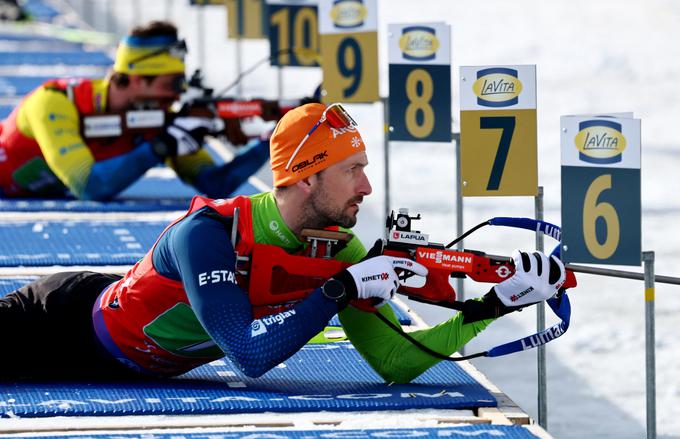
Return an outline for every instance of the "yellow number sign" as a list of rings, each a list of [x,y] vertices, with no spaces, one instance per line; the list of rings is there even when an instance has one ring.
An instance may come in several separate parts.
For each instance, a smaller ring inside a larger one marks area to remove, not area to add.
[[[323,71],[323,102],[373,102],[379,100],[378,79],[377,10],[376,0],[337,0],[319,3],[319,23],[321,63]]]
[[[520,195],[535,195],[537,191],[537,170],[536,147],[537,139],[536,110],[499,110],[494,111],[461,111],[461,160],[464,165],[461,172],[463,196]]]
[[[264,0],[225,0],[227,8],[227,18],[228,38],[259,39],[266,39],[264,9]]]
[[[535,66],[485,66],[481,67],[461,67],[461,172],[463,196],[534,196],[538,193]]]
[[[378,86],[377,49],[377,32],[367,33],[321,35],[321,54],[323,73],[324,102],[373,102],[379,100]]]

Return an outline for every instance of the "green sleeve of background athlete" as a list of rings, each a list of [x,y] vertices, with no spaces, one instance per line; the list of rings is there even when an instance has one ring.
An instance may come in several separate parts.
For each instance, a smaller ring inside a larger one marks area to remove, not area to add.
[[[411,381],[441,360],[427,354],[400,335],[371,313],[364,312],[350,306],[338,314],[344,330],[355,348],[379,375],[387,382],[406,383]],[[485,320],[467,324],[462,323],[462,316],[459,312],[456,316],[434,327],[409,333],[417,340],[434,351],[449,355],[457,351],[489,325],[494,319]],[[357,262],[365,256],[366,250],[356,236],[343,251],[339,252],[336,258],[348,262]],[[378,311],[396,325],[399,325],[397,317],[391,307],[383,306]]]

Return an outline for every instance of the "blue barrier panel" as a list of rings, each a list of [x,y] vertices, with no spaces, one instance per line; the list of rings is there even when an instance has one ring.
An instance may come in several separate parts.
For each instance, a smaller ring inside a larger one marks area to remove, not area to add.
[[[132,212],[183,211],[188,209],[191,199],[197,192],[191,187],[183,183],[177,177],[167,178],[147,176],[141,179],[113,200],[104,202],[77,200],[72,198],[64,199],[0,199],[0,212],[27,212],[50,211],[86,212]],[[253,195],[261,191],[250,183],[246,182],[237,189],[232,195]]]
[[[55,18],[61,14],[58,10],[41,0],[25,0],[20,3],[23,10],[29,15],[32,20],[50,22]]]
[[[21,221],[0,223],[0,266],[7,267],[21,266],[84,265],[131,265],[142,258],[168,223],[167,221],[56,221]]]
[[[0,66],[17,65],[42,65],[40,66],[61,64],[72,65],[103,66],[108,66],[113,64],[113,60],[104,52],[86,51],[47,51],[25,52],[18,52],[0,51]]]
[[[131,432],[116,431],[114,436],[118,439],[261,439],[360,439],[408,438],[431,439],[441,438],[458,439],[468,438],[483,439],[495,439],[499,438],[514,439],[530,439],[539,437],[519,425],[466,425],[459,426],[436,428],[410,428],[356,429],[350,430],[344,429],[310,430],[268,430],[264,428],[246,431],[199,431],[195,432],[187,431],[152,433],[147,431]],[[43,438],[47,437],[61,439],[82,437],[82,433],[75,432],[71,435],[39,435],[31,434],[31,438]],[[113,434],[88,434],[87,438],[95,439],[109,437]]]
[[[83,51],[83,43],[70,42],[59,39],[46,37],[41,39],[29,37],[25,39],[21,36],[2,34],[0,30],[0,50],[11,52],[20,52],[43,51],[51,50],[58,51]]]
[[[63,40],[57,37],[45,35],[41,35],[33,33],[12,33],[2,32],[2,29],[0,29],[0,40],[16,41],[39,42],[62,42],[68,44],[73,45],[73,47],[82,47],[82,44]]]
[[[42,76],[0,76],[0,97],[4,97],[23,96],[29,93],[46,81],[53,78]]]
[[[2,120],[9,116],[14,107],[15,106],[5,105],[0,105],[0,120]]]
[[[421,409],[463,409],[497,406],[497,402],[490,392],[466,373],[459,365],[449,362],[439,363],[409,384],[385,384],[348,342],[339,342],[330,344],[308,345],[285,362],[259,378],[247,378],[227,361],[218,361],[198,368],[176,379],[140,381],[125,383],[88,383],[22,382],[16,383],[0,382],[0,416],[10,417],[81,416],[109,416],[183,414],[214,414],[315,411],[367,411]]]

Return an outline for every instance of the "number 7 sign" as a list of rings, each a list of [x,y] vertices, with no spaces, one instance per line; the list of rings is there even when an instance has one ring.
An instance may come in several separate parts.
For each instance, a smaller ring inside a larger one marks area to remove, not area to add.
[[[536,196],[538,186],[537,169],[537,146],[535,66],[494,66],[490,67],[461,67],[461,172],[463,196]]]

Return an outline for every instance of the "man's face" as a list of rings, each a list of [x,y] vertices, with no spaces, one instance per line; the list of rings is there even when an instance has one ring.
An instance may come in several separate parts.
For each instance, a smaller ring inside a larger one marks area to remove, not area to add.
[[[140,76],[131,76],[128,99],[131,108],[156,108],[166,110],[179,98],[181,92],[178,88],[179,81],[180,83],[184,75],[170,74],[154,76],[152,80],[148,80]]]
[[[311,222],[310,227],[325,227],[333,225],[338,225],[349,228],[356,224],[359,205],[365,196],[369,195],[372,191],[370,183],[363,169],[369,164],[365,152],[359,152],[309,178],[314,184],[309,200],[310,216],[316,217]]]

